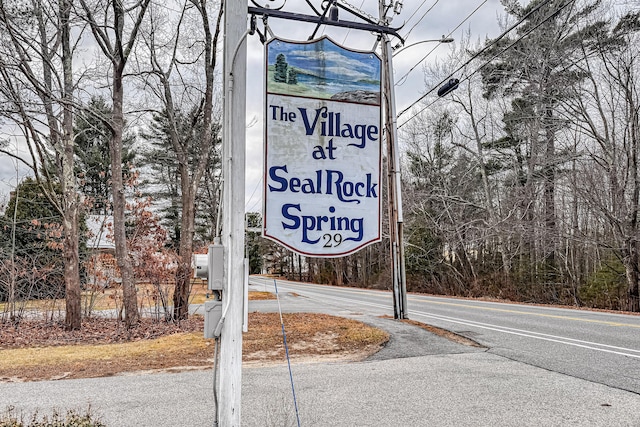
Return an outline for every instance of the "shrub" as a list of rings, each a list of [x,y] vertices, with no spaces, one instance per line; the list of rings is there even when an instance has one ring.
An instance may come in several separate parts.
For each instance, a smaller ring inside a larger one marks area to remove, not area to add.
[[[14,407],[9,407],[4,414],[0,415],[0,427],[107,427],[101,421],[94,418],[89,407],[83,415],[73,410],[67,410],[64,416],[60,414],[57,410],[54,410],[51,416],[40,416],[37,411],[26,422],[23,414],[17,414]]]
[[[626,280],[625,269],[620,260],[616,259],[611,259],[602,264],[600,268],[589,277],[587,283],[579,288],[579,298],[585,305],[596,308],[620,310],[625,296],[626,288]]]

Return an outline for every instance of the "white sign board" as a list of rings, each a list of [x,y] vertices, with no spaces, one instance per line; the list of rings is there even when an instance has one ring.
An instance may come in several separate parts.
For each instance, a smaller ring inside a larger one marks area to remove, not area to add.
[[[274,39],[267,43],[265,130],[265,159],[263,235],[305,256],[332,257],[347,255],[381,239],[381,189],[380,185],[381,159],[380,59],[373,52],[358,52],[342,48],[325,37],[311,42],[290,42]]]

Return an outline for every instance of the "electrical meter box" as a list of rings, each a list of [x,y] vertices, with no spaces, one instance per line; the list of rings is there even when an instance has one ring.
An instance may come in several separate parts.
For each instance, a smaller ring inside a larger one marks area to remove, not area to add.
[[[208,254],[193,254],[193,270],[194,278],[199,278],[204,280],[208,280]]]
[[[223,246],[219,245],[210,245],[207,254],[193,254],[193,262],[194,278],[199,278],[207,281],[207,286],[209,290],[223,290],[223,261],[224,253]]]
[[[224,255],[224,248],[220,245],[210,245],[208,249],[208,290],[222,290],[223,288]]]
[[[204,306],[205,311],[204,316],[204,338],[215,338],[214,332],[221,318],[222,314],[222,301],[218,300],[211,301],[205,301]]]

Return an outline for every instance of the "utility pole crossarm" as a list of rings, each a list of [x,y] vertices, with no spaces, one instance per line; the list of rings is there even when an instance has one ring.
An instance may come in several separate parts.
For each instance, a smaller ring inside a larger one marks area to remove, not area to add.
[[[248,13],[252,15],[257,15],[282,19],[313,23],[318,25],[322,24],[352,29],[361,30],[385,34],[391,35],[396,37],[404,43],[403,39],[398,33],[399,28],[393,28],[375,23],[338,20],[334,21],[324,16],[314,16],[256,7],[248,7]]]

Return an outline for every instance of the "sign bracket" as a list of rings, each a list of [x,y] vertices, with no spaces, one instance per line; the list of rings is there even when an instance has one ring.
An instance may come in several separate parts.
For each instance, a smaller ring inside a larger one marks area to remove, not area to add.
[[[360,22],[341,20],[332,21],[325,16],[314,16],[295,13],[256,7],[248,7],[248,13],[252,15],[257,15],[274,18],[312,23],[319,25],[326,25],[373,32],[391,35],[398,38],[404,44],[404,39],[398,33],[401,27],[397,28],[390,27],[373,23],[367,18],[348,9],[348,11],[368,22]],[[345,7],[341,5],[339,7]]]

